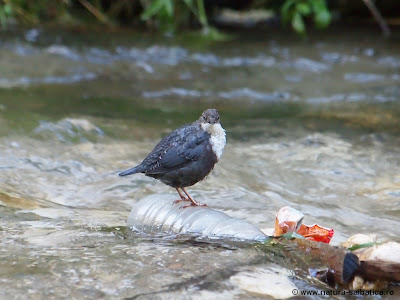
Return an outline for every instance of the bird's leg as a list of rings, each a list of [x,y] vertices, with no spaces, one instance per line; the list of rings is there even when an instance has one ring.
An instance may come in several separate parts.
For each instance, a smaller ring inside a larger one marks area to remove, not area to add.
[[[207,204],[201,204],[201,203],[197,201],[192,198],[191,197],[186,191],[185,188],[181,188],[188,198],[190,202],[191,200],[191,204],[184,206],[182,207],[185,208],[191,206],[207,206]]]
[[[179,189],[180,188],[176,188],[177,191],[181,199],[177,200],[176,199],[173,203],[175,204],[178,203],[182,201],[191,201],[183,195]]]

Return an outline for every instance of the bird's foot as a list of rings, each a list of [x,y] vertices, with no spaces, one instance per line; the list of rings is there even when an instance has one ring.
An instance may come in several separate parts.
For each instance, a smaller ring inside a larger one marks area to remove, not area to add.
[[[186,208],[191,206],[195,206],[208,207],[208,205],[207,204],[203,204],[193,199],[190,204],[180,207],[182,208]]]
[[[202,204],[199,202],[195,200],[191,197],[190,196],[186,191],[184,187],[180,187],[182,188],[176,188],[177,191],[181,198],[181,200],[177,200],[173,202],[176,203],[178,203],[182,201],[190,201],[191,203],[187,205],[179,207],[182,208],[186,208],[192,206],[207,206],[206,204]],[[180,189],[186,194],[187,198],[183,195],[179,189]]]
[[[181,197],[183,198],[174,201],[173,204],[175,204],[179,203],[183,201],[189,201],[191,200],[185,197]]]

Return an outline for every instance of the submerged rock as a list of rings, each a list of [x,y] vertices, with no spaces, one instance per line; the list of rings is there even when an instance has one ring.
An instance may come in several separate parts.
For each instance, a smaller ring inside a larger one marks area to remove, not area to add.
[[[230,278],[230,281],[235,284],[241,289],[251,293],[270,296],[276,299],[285,299],[290,298],[296,295],[297,288],[295,284],[291,282],[289,278],[292,274],[287,270],[279,268],[266,268],[256,267],[249,271],[240,272]]]

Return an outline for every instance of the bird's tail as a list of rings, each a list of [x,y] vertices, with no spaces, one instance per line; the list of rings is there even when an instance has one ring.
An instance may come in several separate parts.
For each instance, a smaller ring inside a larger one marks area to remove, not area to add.
[[[140,166],[136,166],[136,167],[131,168],[124,171],[120,173],[119,172],[119,176],[125,176],[137,173],[140,173],[141,171],[139,167]]]

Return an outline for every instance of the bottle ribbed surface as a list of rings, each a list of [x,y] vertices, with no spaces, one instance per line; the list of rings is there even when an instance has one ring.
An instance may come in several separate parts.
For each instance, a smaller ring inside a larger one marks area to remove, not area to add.
[[[257,227],[247,221],[231,217],[222,212],[214,210],[208,207],[194,207],[180,208],[189,202],[172,203],[178,197],[173,195],[156,194],[145,197],[135,204],[128,219],[128,226],[137,231],[156,234],[162,233],[171,234],[194,234],[209,237],[231,238],[233,239],[255,241],[263,241],[266,237]]]

